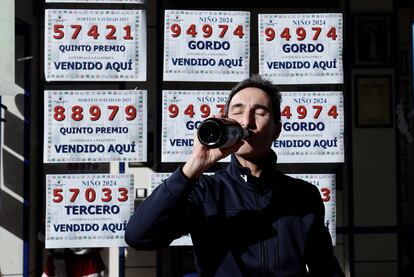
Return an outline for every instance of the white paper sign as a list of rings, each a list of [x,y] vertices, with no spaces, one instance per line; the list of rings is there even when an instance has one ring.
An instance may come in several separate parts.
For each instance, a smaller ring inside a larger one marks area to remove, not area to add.
[[[151,177],[150,184],[150,189],[149,194],[151,194],[155,189],[157,187],[166,179],[173,173],[152,173],[150,179]]]
[[[52,3],[110,3],[129,4],[143,4],[144,2],[144,0],[47,0],[44,2],[49,3],[47,2]]]
[[[272,147],[278,155],[278,163],[339,163],[344,162],[344,113],[342,92],[337,91],[315,92],[310,92],[282,92],[282,103],[281,107],[282,111],[282,130],[279,138],[274,142]]]
[[[323,13],[319,14],[259,14],[259,71],[262,76],[273,81],[276,84],[343,84],[343,64],[342,60],[343,46],[343,33],[342,14],[338,13]]]
[[[226,11],[202,11],[180,10],[165,10],[164,45],[164,81],[203,81],[226,82],[236,82],[245,79],[249,76],[250,36],[250,12]]]
[[[146,91],[131,90],[99,91],[83,91],[45,91],[44,106],[45,104],[44,127],[44,163],[84,162],[109,162],[113,161],[132,162],[145,162],[147,158],[147,98]]]
[[[161,162],[185,162],[189,157],[193,149],[193,140],[197,129],[202,120],[224,111],[224,107],[229,93],[229,91],[183,91],[163,90],[162,140],[162,149]],[[228,158],[221,161],[230,161]]]
[[[61,81],[65,80],[76,81],[146,81],[146,26],[145,11],[141,10],[75,10],[51,9],[46,11],[45,22],[45,76],[47,81]]]
[[[336,178],[335,174],[287,174],[291,177],[301,179],[310,183],[318,187],[323,202],[325,207],[325,224],[329,231],[332,239],[333,245],[336,245]]]
[[[124,235],[126,225],[134,210],[133,193],[133,176],[130,174],[109,175],[88,174],[84,175],[46,175],[46,248],[67,248],[90,247],[119,247],[126,246]]]

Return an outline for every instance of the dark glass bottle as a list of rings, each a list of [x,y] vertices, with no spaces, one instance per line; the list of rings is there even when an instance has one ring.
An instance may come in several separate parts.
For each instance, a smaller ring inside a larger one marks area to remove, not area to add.
[[[200,142],[204,145],[209,148],[222,148],[229,147],[241,140],[245,138],[249,135],[249,131],[241,126],[238,122],[232,119],[226,118],[208,118],[201,123],[198,129],[197,135]]]

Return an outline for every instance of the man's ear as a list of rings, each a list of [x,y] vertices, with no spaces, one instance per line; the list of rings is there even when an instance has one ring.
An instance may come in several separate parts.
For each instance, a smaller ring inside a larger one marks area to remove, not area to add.
[[[277,139],[279,136],[281,132],[281,128],[282,126],[281,122],[279,122],[275,124],[275,132],[272,138],[273,140],[273,141]]]

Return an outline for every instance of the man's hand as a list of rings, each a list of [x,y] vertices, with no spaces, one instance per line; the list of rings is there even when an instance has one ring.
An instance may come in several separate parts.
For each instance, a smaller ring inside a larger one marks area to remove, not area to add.
[[[194,180],[198,178],[204,172],[209,168],[220,160],[237,151],[244,143],[242,140],[233,145],[229,147],[225,148],[209,148],[201,144],[198,139],[197,135],[195,135],[194,140],[193,152],[188,160],[183,167],[183,172],[189,179]],[[221,118],[223,116],[218,114],[217,118]]]

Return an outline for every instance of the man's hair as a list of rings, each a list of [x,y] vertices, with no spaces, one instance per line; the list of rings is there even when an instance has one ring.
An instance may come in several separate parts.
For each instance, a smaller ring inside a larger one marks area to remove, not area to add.
[[[253,88],[258,88],[264,91],[269,97],[271,101],[272,110],[273,116],[275,123],[279,123],[281,119],[281,95],[279,89],[268,80],[263,78],[258,74],[256,74],[251,76],[251,77],[240,82],[232,89],[225,105],[225,115],[228,116],[229,108],[230,103],[233,97],[240,91],[246,88],[252,87]]]

